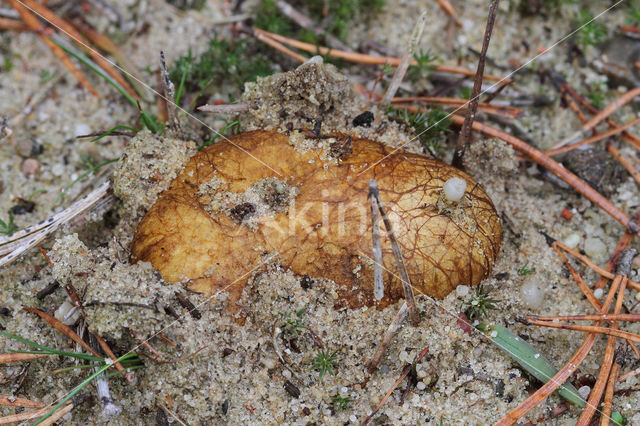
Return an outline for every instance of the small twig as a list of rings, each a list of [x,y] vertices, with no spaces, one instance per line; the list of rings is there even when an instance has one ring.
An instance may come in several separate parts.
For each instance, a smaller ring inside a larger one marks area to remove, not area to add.
[[[251,108],[250,104],[246,103],[239,104],[231,104],[211,105],[207,104],[197,108],[198,110],[212,113],[225,115],[245,112]]]
[[[38,402],[23,398],[11,396],[0,395],[0,406],[24,407],[25,408],[41,408],[42,404]]]
[[[95,383],[98,395],[98,398],[102,406],[102,415],[108,418],[118,415],[122,411],[122,407],[116,404],[111,395],[108,381],[105,376],[104,372],[95,378]],[[104,348],[108,348],[108,352],[112,353],[110,349],[102,339],[98,339],[98,336],[88,332],[88,339],[92,346],[97,350],[99,349],[98,345]],[[97,366],[92,369],[92,373],[97,373],[101,367]],[[119,366],[118,370],[124,370],[118,361],[115,366]]]
[[[166,64],[165,55],[164,51],[160,51],[161,66],[162,84],[165,102],[168,116],[168,127],[175,132],[181,133],[179,123],[176,112],[175,97],[175,87],[169,76]]]
[[[391,323],[383,336],[382,340],[368,365],[367,370],[369,374],[373,373],[379,364],[391,341],[391,340],[406,317],[408,313],[408,306],[405,301]]]
[[[598,141],[603,140],[623,132],[628,128],[637,124],[640,122],[640,117],[639,117],[621,126],[613,128],[606,132],[598,134],[578,142],[572,144],[550,149],[544,151],[546,155],[552,156],[567,152],[584,145],[590,144]]]
[[[410,372],[414,365],[407,365],[400,376],[392,386],[385,394],[382,399],[371,414],[370,414],[361,422],[360,426],[366,426],[371,420],[376,413],[382,408],[393,392]],[[428,352],[428,348],[424,348],[418,355],[413,363],[415,364],[421,360]]]
[[[138,336],[133,329],[129,328],[129,331],[132,336],[136,340],[143,346],[153,354],[154,354],[157,359],[161,361],[165,361],[162,355],[152,346],[147,341],[140,338]]]
[[[616,383],[617,383],[620,371],[625,361],[626,353],[624,347],[618,349],[615,356],[614,363],[609,376],[606,389],[601,417],[601,426],[607,426],[609,425],[612,409],[613,397],[615,390]]]
[[[461,130],[459,136],[453,158],[452,165],[460,169],[464,169],[463,161],[464,155],[471,142],[472,125],[474,121],[480,94],[483,76],[484,72],[485,60],[497,12],[499,0],[492,0],[489,10],[489,13],[485,30],[483,44],[478,62],[477,70],[474,80],[474,84],[471,95],[468,110]]]
[[[401,84],[407,71],[411,61],[413,58],[415,49],[421,38],[426,22],[427,14],[425,10],[420,16],[414,28],[408,47],[395,71],[391,82],[382,100],[382,106],[384,107],[388,106],[395,95]]]
[[[159,402],[159,404],[166,413],[167,413],[176,420],[179,424],[183,426],[187,426],[177,415],[177,414],[172,411],[161,402]]]
[[[444,12],[448,14],[453,21],[457,27],[461,27],[462,25],[457,16],[457,14],[455,10],[449,1],[450,0],[436,0],[439,5]]]
[[[431,105],[436,105],[457,107],[460,112],[468,109],[464,106],[469,102],[465,99],[440,97],[398,97],[391,100],[395,108],[404,108],[411,111],[412,107],[408,107],[402,104],[408,102],[424,102]],[[509,118],[515,119],[522,115],[522,109],[515,107],[484,103],[485,102],[478,102],[478,110],[487,114],[503,116]],[[425,107],[415,108],[417,109],[422,109]]]
[[[374,300],[381,300],[384,296],[384,289],[382,265],[382,254],[380,238],[378,206],[376,197],[370,197],[371,201],[372,227],[372,249],[374,260],[373,268],[374,270]],[[370,190],[370,196],[371,194],[371,188]]]
[[[377,181],[372,178],[369,182],[369,197],[375,197],[379,210],[387,231],[387,235],[392,246],[392,250],[395,257],[398,270],[400,276],[405,298],[409,311],[409,316],[414,326],[419,325],[419,317],[412,287],[409,276],[404,263],[401,251],[393,230],[391,222],[386,212],[384,205],[380,199]]]

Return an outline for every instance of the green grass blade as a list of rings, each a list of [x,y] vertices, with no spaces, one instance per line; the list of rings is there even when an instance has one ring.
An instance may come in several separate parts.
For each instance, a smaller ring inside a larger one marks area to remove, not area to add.
[[[179,107],[181,98],[184,89],[187,73],[190,65],[186,65],[183,70],[183,71],[179,85],[175,95],[175,105]]]
[[[481,324],[477,327],[496,345],[519,363],[525,370],[544,383],[548,382],[558,371],[539,351],[519,337],[500,325],[491,325]],[[586,402],[579,394],[574,386],[566,382],[558,388],[557,392],[567,401],[581,407],[586,407]]]
[[[39,349],[39,351],[19,351],[21,350],[10,351],[8,352],[17,353],[40,354],[46,354],[59,355],[82,359],[97,361],[103,361],[103,359],[94,356],[89,354],[70,352],[59,351],[59,350],[45,346],[13,334],[0,330],[0,335],[23,343],[36,349]]]
[[[80,180],[97,170],[106,165],[116,162],[120,160],[120,157],[115,159],[111,159],[94,166],[89,169],[83,173],[66,186],[61,192],[56,201],[58,204],[66,194],[71,187]]]
[[[118,91],[130,103],[137,109],[140,111],[143,121],[150,131],[157,134],[158,127],[145,111],[141,109],[136,99],[132,96],[116,81],[110,76],[98,65],[90,59],[86,57],[83,53],[68,44],[58,36],[54,34],[49,40],[61,48],[67,53],[75,58],[101,77]]]
[[[123,129],[129,130],[134,132],[135,133],[139,132],[139,130],[133,128],[128,126],[122,125],[117,125],[119,126],[115,126],[102,134],[91,139],[89,142],[95,142],[105,137],[118,130]]]
[[[63,405],[72,398],[85,387],[106,370],[114,364],[106,364],[82,382],[75,388],[55,406],[46,414],[37,421],[34,425],[38,425],[48,418]],[[118,362],[139,355],[136,353],[128,353],[117,359]]]

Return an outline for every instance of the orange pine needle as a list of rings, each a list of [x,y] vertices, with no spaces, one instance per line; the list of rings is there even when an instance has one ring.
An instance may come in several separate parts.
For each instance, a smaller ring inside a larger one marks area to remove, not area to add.
[[[37,33],[41,39],[49,48],[54,54],[87,90],[95,96],[99,97],[98,93],[90,84],[81,71],[77,69],[73,63],[66,54],[64,50],[50,40],[45,34],[44,28],[36,17],[17,0],[8,0],[10,4],[20,15],[25,24],[27,24],[31,30]]]
[[[560,250],[555,243],[552,246],[553,250],[559,255],[570,272],[578,284],[578,286],[592,306],[598,310],[601,308],[601,304],[579,274],[575,270],[568,261],[568,260]]]
[[[464,99],[441,97],[396,97],[398,98],[393,98],[391,102],[398,108],[411,109],[406,105],[402,104],[413,102],[425,102],[429,104],[446,106],[459,107],[469,103],[468,99]],[[478,105],[479,110],[494,115],[501,115],[510,118],[515,119],[519,118],[523,111],[519,108],[507,106],[502,106],[491,104],[484,102],[479,102]]]
[[[118,371],[125,371],[124,367],[121,364],[117,359],[117,358],[111,349],[108,345],[98,334],[94,333],[94,336],[98,342],[102,349],[107,355],[113,361],[115,366]],[[131,384],[133,383],[133,372],[126,372],[125,375],[127,382]]]
[[[630,223],[637,226],[627,215],[618,208],[609,200],[598,192],[577,176],[569,171],[545,154],[523,141],[507,133],[477,121],[473,121],[473,130],[484,134],[490,136],[498,138],[511,145],[517,150],[526,155],[533,161],[541,165],[568,184],[607,213],[613,218],[622,224],[625,228],[630,229]],[[456,125],[462,125],[465,118],[457,114],[450,117]]]
[[[253,28],[253,34],[262,34],[267,37],[287,45],[312,53],[316,53],[322,55],[327,55],[332,57],[346,60],[352,62],[365,64],[382,65],[388,64],[392,66],[397,66],[401,63],[401,58],[392,57],[376,56],[332,49],[303,42],[262,30],[258,28]],[[443,65],[439,65],[433,70],[438,71],[452,73],[470,76],[475,76],[475,71],[468,70],[463,68]],[[495,81],[512,81],[509,79],[504,79],[498,76],[485,75],[483,79]],[[411,61],[411,65],[416,65],[417,61]]]
[[[49,356],[49,354],[36,354],[14,353],[8,353],[6,354],[0,354],[0,364],[15,362],[29,361],[32,360],[42,358]]]
[[[569,321],[587,321],[585,320],[594,321],[598,320],[601,321],[617,321],[636,322],[640,321],[640,314],[623,314],[620,313],[616,314],[598,314],[576,315],[569,315],[565,316],[555,315],[527,315],[526,318],[535,320],[546,321],[560,320]]]
[[[14,19],[0,17],[0,30],[17,31],[28,31],[30,28],[21,21]]]
[[[52,316],[35,308],[26,307],[22,309],[28,312],[34,313],[38,315],[50,325],[86,350],[93,355],[99,358],[104,358],[95,351],[83,340],[69,327],[59,321],[59,320]]]
[[[130,332],[133,337],[142,345],[157,357],[160,361],[164,360],[164,359],[161,354],[146,341],[139,338],[133,329],[129,329]]]
[[[622,338],[636,342],[640,342],[640,335],[612,328],[604,327],[562,323],[557,323],[549,321],[542,321],[530,320],[529,323],[533,325],[570,330],[580,331],[589,333],[604,334]]]
[[[556,148],[549,149],[543,152],[547,155],[552,156],[567,152],[572,150],[578,147],[596,142],[610,137],[618,134],[624,131],[628,128],[639,123],[640,123],[640,117],[639,117],[621,126],[613,127],[608,131],[603,133],[599,133],[591,137],[575,143],[568,145]]]
[[[615,147],[611,144],[607,144],[607,149],[616,159],[628,172],[636,182],[640,186],[640,172],[635,167],[627,158],[623,157]]]
[[[58,28],[68,36],[81,48],[85,48],[82,35],[71,25],[44,6],[33,0],[21,0],[25,5],[53,25]],[[100,67],[115,80],[128,92],[135,98],[138,98],[137,93],[131,88],[126,80],[112,66],[103,56],[93,49],[87,49],[87,52]]]
[[[494,424],[497,426],[513,425],[522,417],[544,400],[567,380],[575,371],[588,354],[593,346],[598,336],[596,333],[589,333],[578,350],[564,367],[563,367],[546,383],[533,394],[528,397],[522,404],[515,408],[499,421]],[[612,283],[606,298],[599,313],[603,314],[608,311],[614,296],[623,277],[617,276]],[[601,323],[597,321],[593,324],[597,326]]]
[[[436,0],[439,5],[443,11],[449,15],[454,22],[457,27],[461,27],[462,25],[457,16],[457,14],[455,10],[451,4],[448,0]]]
[[[606,107],[589,120],[583,127],[582,130],[586,131],[590,130],[596,126],[604,120],[621,107],[630,102],[634,98],[640,94],[640,86],[627,92],[612,102]]]
[[[602,411],[601,418],[600,426],[609,426],[610,420],[612,409],[613,397],[616,385],[619,375],[622,366],[623,358],[622,352],[618,352],[615,359],[608,381],[604,399],[604,403]]]
[[[0,395],[0,405],[19,407],[34,408],[41,408],[43,404],[28,399],[22,398],[17,397]]]

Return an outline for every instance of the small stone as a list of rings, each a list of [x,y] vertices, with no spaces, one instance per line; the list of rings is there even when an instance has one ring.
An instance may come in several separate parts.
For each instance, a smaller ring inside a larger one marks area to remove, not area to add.
[[[18,154],[24,158],[31,157],[37,155],[41,153],[43,149],[41,145],[37,143],[34,139],[28,138],[30,139],[23,139],[18,142],[16,146],[16,150]]]
[[[585,240],[584,246],[584,250],[587,256],[594,260],[600,260],[606,258],[607,249],[606,245],[597,237],[590,237]]]
[[[74,135],[75,137],[87,135],[91,133],[91,129],[87,124],[81,123],[82,124],[77,124],[75,127],[75,133]]]
[[[578,393],[586,400],[588,397],[591,391],[591,389],[590,387],[585,385],[586,386],[583,386],[578,389]]]
[[[456,287],[456,296],[460,298],[464,298],[465,297],[469,294],[470,290],[470,287],[465,285],[458,285],[460,286]]]
[[[424,390],[426,388],[426,384],[423,382],[421,381],[417,383],[416,388],[419,390]]]
[[[370,127],[370,126],[374,120],[374,114],[370,111],[366,111],[356,116],[353,120],[353,126],[356,127]]]
[[[604,292],[602,288],[597,288],[599,289],[595,289],[593,293],[595,297],[599,299],[603,296]]]
[[[564,244],[573,249],[577,247],[581,240],[581,236],[576,233],[573,233],[566,237],[564,241]]]
[[[537,279],[533,277],[528,277],[523,283],[520,289],[520,294],[522,302],[528,307],[532,309],[536,309],[540,307],[544,300],[545,293],[544,289],[540,286]]]
[[[29,159],[25,159],[22,165],[22,171],[24,175],[28,177],[33,175],[37,173],[39,169],[40,166],[38,161],[37,160],[32,158],[27,158]]]

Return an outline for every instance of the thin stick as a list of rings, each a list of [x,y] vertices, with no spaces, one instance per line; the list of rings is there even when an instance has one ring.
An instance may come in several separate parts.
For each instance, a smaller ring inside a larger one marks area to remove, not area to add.
[[[96,340],[106,355],[113,361],[115,366],[118,371],[125,371],[124,367],[121,364],[117,359],[117,358],[111,349],[105,341],[96,333],[91,333]],[[133,384],[133,378],[134,372],[125,372],[125,378],[129,384]]]
[[[0,354],[0,364],[15,362],[19,362],[32,360],[47,357],[51,354],[36,354],[14,353],[8,353],[6,354]]]
[[[582,131],[585,132],[592,129],[604,120],[621,107],[633,100],[636,96],[640,95],[640,86],[627,92],[612,102],[600,112],[596,115],[584,125]]]
[[[269,36],[264,32],[254,28],[253,30],[249,30],[248,32],[260,41],[270,46],[292,58],[302,63],[306,62],[307,58],[297,53],[286,47],[281,43],[277,40]]]
[[[403,55],[401,61],[397,67],[390,84],[385,94],[381,103],[385,107],[390,104],[401,84],[408,69],[410,62],[413,58],[415,49],[422,36],[426,22],[426,12],[422,12],[414,28],[407,50]]]
[[[382,340],[368,365],[367,370],[369,374],[373,373],[379,364],[391,341],[391,340],[406,317],[409,311],[407,303],[405,302],[397,313],[392,322],[383,336]]]
[[[384,289],[382,269],[382,254],[380,238],[378,206],[376,197],[370,196],[371,202],[372,226],[372,248],[374,260],[373,268],[374,270],[374,300],[381,300],[384,296]]]
[[[30,28],[21,21],[14,19],[0,17],[0,29],[4,30],[17,31],[28,31]]]
[[[463,162],[464,155],[471,142],[472,125],[474,121],[478,105],[481,89],[487,50],[490,42],[491,36],[495,21],[499,0],[493,0],[490,6],[482,47],[474,80],[474,84],[471,95],[470,102],[466,116],[459,135],[452,163],[453,166],[463,170],[464,167]]]
[[[622,382],[621,383],[634,376],[640,374],[640,367],[637,368],[637,369],[630,371],[621,376],[618,380],[618,382]]]
[[[232,114],[244,112],[250,109],[250,105],[247,103],[240,104],[233,104],[211,105],[208,104],[198,107],[198,110],[212,113],[217,114]]]
[[[478,103],[478,110],[491,115],[502,116],[512,119],[518,118],[522,113],[522,109],[515,107],[505,106],[483,103]],[[429,103],[432,105],[438,105],[458,107],[457,112],[463,113],[469,109],[464,105],[469,101],[465,100],[460,100],[453,98],[436,98],[426,97],[423,99],[432,99],[435,101]],[[395,108],[405,109],[411,112],[425,111],[426,110],[425,106],[408,105],[406,104],[400,103],[402,98],[395,98],[399,100],[396,102],[392,101]]]
[[[412,368],[412,365],[408,365],[403,371],[401,375],[392,386],[385,394],[380,402],[376,407],[373,412],[366,417],[360,425],[361,426],[366,426],[371,420],[376,413],[382,408],[393,392],[398,386],[408,375]],[[428,348],[424,348],[416,358],[415,363],[419,362],[426,354],[428,352]]]
[[[44,408],[27,412],[23,412],[18,414],[10,415],[0,418],[0,425],[15,423],[40,417],[48,413],[53,407],[46,407]],[[73,406],[70,402],[64,409],[65,409],[69,406],[73,408]]]
[[[137,335],[134,330],[129,328],[129,330],[132,336],[142,345],[156,356],[158,360],[163,361],[165,361],[164,360],[163,356],[152,347],[146,340],[140,339]]]
[[[412,287],[408,273],[405,266],[400,248],[392,228],[392,225],[389,219],[384,206],[380,199],[377,181],[375,179],[371,179],[369,183],[369,196],[376,198],[379,210],[387,231],[387,235],[391,243],[393,253],[395,257],[398,270],[403,288],[405,298],[409,311],[409,316],[414,326],[419,325],[419,317]]]
[[[169,74],[166,66],[165,53],[161,49],[160,53],[161,63],[161,70],[162,84],[164,96],[163,100],[165,100],[167,110],[169,127],[173,130],[179,132],[180,128],[176,113],[175,94],[175,87],[169,76]]]
[[[402,58],[382,56],[376,56],[351,52],[346,52],[315,45],[288,38],[274,33],[268,32],[258,28],[253,28],[253,33],[262,35],[271,39],[304,51],[346,60],[350,62],[375,65],[384,65],[387,63],[392,66],[398,66]],[[469,76],[474,76],[475,72],[458,67],[442,65],[438,65],[434,70],[435,71],[458,74]],[[486,75],[483,79],[494,81],[511,81],[508,79],[504,79],[498,76]],[[412,60],[410,65],[417,65],[417,61]]]
[[[532,325],[544,326],[545,327],[562,329],[580,331],[589,333],[604,334],[622,338],[636,342],[640,342],[640,336],[633,333],[606,327],[562,323],[558,323],[547,321],[539,321],[533,320],[527,321]]]
[[[606,146],[609,153],[611,153],[616,159],[628,172],[636,182],[640,186],[640,171],[636,169],[634,165],[626,158],[619,153],[619,152],[612,144],[608,143]],[[640,118],[636,119],[640,121]]]

